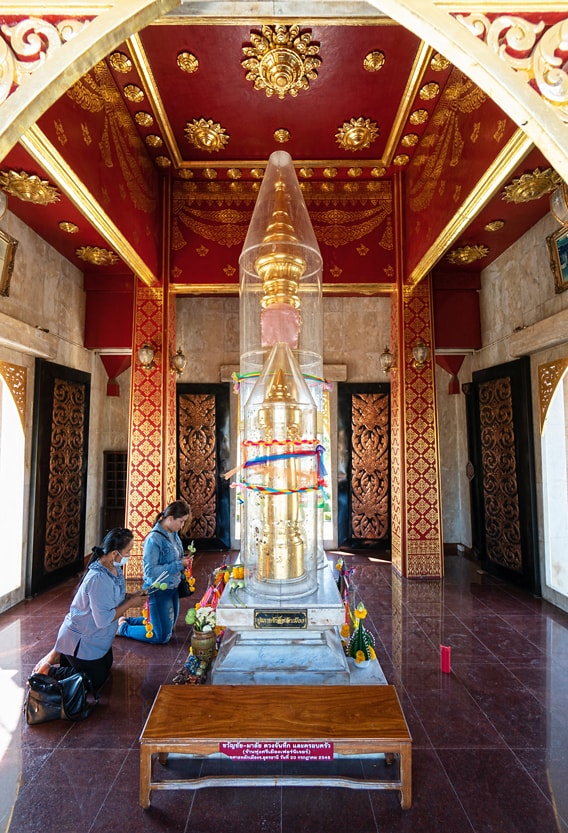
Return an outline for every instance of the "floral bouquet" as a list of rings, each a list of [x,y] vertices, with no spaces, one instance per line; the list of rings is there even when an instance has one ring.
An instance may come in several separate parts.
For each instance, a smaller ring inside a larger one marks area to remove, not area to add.
[[[216,620],[216,613],[215,609],[209,606],[200,606],[196,605],[194,608],[190,608],[186,614],[185,620],[188,625],[193,625],[194,631],[201,632],[209,632],[215,630]]]

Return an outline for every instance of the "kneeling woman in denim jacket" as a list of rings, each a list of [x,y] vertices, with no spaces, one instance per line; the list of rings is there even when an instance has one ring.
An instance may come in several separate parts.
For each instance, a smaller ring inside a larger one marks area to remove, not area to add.
[[[184,554],[182,542],[179,533],[191,519],[190,507],[183,500],[177,500],[167,506],[165,510],[157,515],[154,526],[144,541],[143,552],[144,588],[149,589],[161,575],[160,588],[152,591],[149,600],[149,611],[152,628],[151,635],[147,631],[142,617],[129,618],[123,617],[119,620],[118,635],[153,644],[163,644],[170,641],[179,613],[179,601],[178,588],[181,578],[181,573],[189,564],[189,556]],[[166,588],[160,589],[164,583]]]

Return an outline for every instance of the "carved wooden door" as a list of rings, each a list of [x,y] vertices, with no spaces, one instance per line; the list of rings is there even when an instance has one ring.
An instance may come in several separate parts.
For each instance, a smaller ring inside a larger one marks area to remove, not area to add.
[[[85,518],[88,448],[90,389],[90,375],[37,358],[35,372],[33,457],[32,462],[32,477],[33,481],[31,511],[32,568],[28,583],[27,591],[34,594],[83,570],[85,551]]]
[[[386,384],[356,384],[340,383],[338,390],[338,545],[355,548],[372,547],[386,550],[390,548],[391,529],[390,522],[390,386]]]
[[[521,359],[473,373],[471,385],[464,386],[467,404],[469,455],[468,469],[471,489],[472,538],[474,551],[487,571],[519,585],[536,594],[540,593],[537,535],[533,432],[529,358]]]
[[[231,544],[230,529],[230,484],[223,476],[230,468],[230,431],[229,384],[207,385],[182,383],[177,385],[177,415],[178,435],[177,466],[178,496],[188,502],[192,510],[193,519],[187,540],[193,539],[198,549],[229,549]]]

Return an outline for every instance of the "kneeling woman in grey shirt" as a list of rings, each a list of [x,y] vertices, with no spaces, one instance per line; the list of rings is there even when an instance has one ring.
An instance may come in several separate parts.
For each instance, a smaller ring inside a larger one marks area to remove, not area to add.
[[[101,687],[107,678],[113,662],[112,643],[117,631],[119,617],[131,607],[141,607],[146,594],[141,591],[134,594],[126,594],[126,584],[123,571],[133,545],[133,535],[129,529],[116,528],[109,531],[100,546],[93,547],[87,569],[71,603],[70,609],[60,627],[54,648],[35,665],[34,672],[48,673],[52,665],[59,663],[61,667],[69,666],[88,675],[96,692]]]

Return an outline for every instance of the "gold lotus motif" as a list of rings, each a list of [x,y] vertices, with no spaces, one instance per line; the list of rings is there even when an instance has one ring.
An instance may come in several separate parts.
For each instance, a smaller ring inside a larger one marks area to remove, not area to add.
[[[199,62],[195,55],[189,52],[185,51],[178,54],[177,59],[177,64],[180,69],[185,72],[190,73],[196,72],[199,66]]]
[[[408,133],[403,136],[401,143],[404,147],[412,147],[416,145],[419,139],[418,135],[415,133]]]
[[[252,168],[250,172],[252,177],[256,179],[262,179],[264,175],[264,169],[260,168]]]
[[[416,125],[422,124],[426,122],[429,116],[428,110],[423,109],[418,109],[413,112],[410,116],[409,120],[411,124]]]
[[[144,127],[148,127],[154,124],[154,120],[151,114],[144,111],[140,111],[135,114],[135,120],[137,124]]]
[[[231,168],[227,170],[227,175],[230,179],[234,180],[238,180],[242,177],[242,173],[240,169],[236,168]]]
[[[313,168],[309,167],[303,167],[299,169],[300,176],[304,178],[304,179],[308,179],[312,177],[314,173],[314,172]]]
[[[144,93],[142,89],[138,86],[134,84],[127,84],[123,89],[125,97],[130,101],[138,103],[144,100]]]
[[[438,82],[429,82],[422,87],[419,92],[419,97],[423,100],[430,100],[435,98],[438,96],[440,89]]]
[[[264,90],[267,97],[276,94],[281,100],[288,94],[295,98],[300,90],[308,90],[309,82],[317,79],[317,70],[322,60],[318,57],[319,46],[311,43],[311,36],[308,32],[300,33],[300,27],[297,23],[289,27],[282,24],[278,24],[272,27],[267,25],[262,26],[261,35],[251,32],[250,36],[252,45],[243,47],[243,52],[246,57],[242,62],[243,68],[247,70],[246,79],[253,82],[255,90]]]
[[[383,163],[382,165],[373,167],[371,170],[371,176],[376,177],[381,177],[385,174],[386,168],[386,167]]]
[[[357,151],[369,147],[376,139],[379,134],[379,130],[377,124],[369,119],[362,116],[358,118],[352,118],[349,122],[345,122],[338,132],[335,137],[339,145],[346,150]]]
[[[60,221],[58,224],[59,228],[63,231],[70,234],[77,233],[79,230],[79,226],[71,221]]]
[[[215,169],[211,168],[204,168],[202,172],[204,178],[211,181],[217,178],[217,172]]]
[[[155,158],[155,161],[158,166],[162,168],[169,168],[172,164],[170,158],[165,156],[161,155]]]
[[[273,135],[275,141],[282,143],[287,143],[290,139],[290,134],[289,130],[285,129],[286,128],[276,129]]]
[[[384,65],[385,61],[385,57],[383,52],[377,50],[368,53],[365,57],[363,63],[364,69],[368,72],[375,72],[380,70]]]
[[[439,53],[436,53],[431,60],[430,65],[433,71],[442,71],[448,68],[450,61]]]
[[[479,244],[474,245],[466,245],[453,250],[448,253],[447,259],[450,263],[455,265],[472,263],[488,255],[489,249],[483,245]]]
[[[194,177],[193,171],[187,168],[180,168],[178,172],[178,174],[179,178],[184,179],[186,180],[191,179]]]
[[[40,205],[47,205],[53,203],[58,202],[60,198],[58,190],[47,181],[41,179],[36,175],[31,175],[24,171],[18,173],[12,170],[6,172],[0,170],[0,187],[7,193],[17,197],[24,201]]]
[[[499,219],[485,223],[484,230],[491,232],[495,232],[499,230],[504,227],[505,221]]]
[[[506,186],[502,194],[502,199],[507,202],[520,203],[524,203],[541,197],[552,192],[560,185],[562,181],[560,176],[553,168],[549,168],[543,171],[537,168],[531,173],[524,174],[519,178],[513,180],[510,184]]]
[[[393,162],[394,165],[400,167],[404,166],[408,164],[410,158],[408,154],[399,154],[394,157]]]
[[[333,167],[328,167],[323,170],[323,173],[324,177],[329,178],[334,178],[336,177],[338,172],[337,168]]]
[[[110,55],[109,62],[112,68],[119,73],[127,73],[132,70],[133,65],[131,59],[125,54],[121,52],[115,52]]]
[[[93,265],[102,266],[112,265],[118,262],[119,258],[113,251],[95,246],[84,246],[77,249],[75,253],[80,259]]]
[[[187,140],[198,149],[210,152],[218,151],[224,148],[228,142],[230,137],[226,133],[225,129],[219,124],[210,119],[199,118],[187,123],[185,129],[185,133]]]
[[[158,148],[162,146],[163,142],[162,138],[158,135],[154,134],[148,134],[145,138],[145,142],[149,147],[154,148]]]
[[[350,167],[347,171],[347,175],[354,178],[359,177],[361,176],[363,171],[361,167]]]

